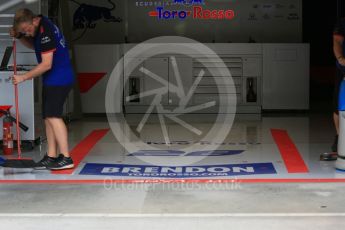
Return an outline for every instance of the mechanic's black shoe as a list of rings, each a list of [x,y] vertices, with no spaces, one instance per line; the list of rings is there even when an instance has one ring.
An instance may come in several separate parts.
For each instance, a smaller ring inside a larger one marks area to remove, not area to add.
[[[34,169],[39,170],[43,170],[49,168],[47,167],[52,165],[61,158],[61,154],[63,158],[63,156],[61,153],[58,158],[49,157],[47,154],[38,162],[37,162],[35,167],[34,168]]]
[[[59,156],[58,160],[46,167],[49,169],[52,170],[57,170],[70,169],[74,168],[74,163],[71,157],[66,157],[61,154],[63,156],[61,157]]]
[[[331,148],[332,152],[337,152],[338,142],[338,135],[336,135],[334,141],[334,143],[333,143]]]

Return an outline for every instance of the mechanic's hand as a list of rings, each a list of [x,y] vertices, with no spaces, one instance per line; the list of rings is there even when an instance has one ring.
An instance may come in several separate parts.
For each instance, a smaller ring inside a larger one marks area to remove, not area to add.
[[[25,79],[23,75],[13,75],[12,77],[12,81],[14,85],[19,84],[20,84],[20,83],[25,81]]]
[[[12,38],[17,38],[19,36],[19,32],[18,34],[13,27],[11,29],[10,27],[9,33]]]

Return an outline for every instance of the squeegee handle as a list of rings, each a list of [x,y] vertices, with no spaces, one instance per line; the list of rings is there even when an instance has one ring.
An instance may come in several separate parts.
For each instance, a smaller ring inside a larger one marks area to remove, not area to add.
[[[18,155],[18,159],[21,159],[21,150],[20,135],[20,131],[19,127],[20,127],[19,123],[20,119],[19,114],[19,101],[18,90],[18,86],[16,83],[14,87],[15,89],[15,99],[16,117],[16,125],[17,143]],[[15,76],[17,73],[16,53],[16,41],[14,37],[13,40],[13,71]]]

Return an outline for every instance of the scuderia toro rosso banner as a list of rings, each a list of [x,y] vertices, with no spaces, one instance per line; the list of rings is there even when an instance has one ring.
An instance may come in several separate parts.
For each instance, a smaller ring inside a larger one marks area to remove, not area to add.
[[[162,2],[159,4],[155,4],[155,10],[149,12],[149,16],[155,17],[159,20],[170,20],[175,19],[184,20],[190,18],[197,20],[230,20],[234,19],[235,15],[235,11],[232,9],[205,9],[206,4],[204,0],[171,0],[170,4],[167,2]],[[173,10],[171,8],[177,8]]]

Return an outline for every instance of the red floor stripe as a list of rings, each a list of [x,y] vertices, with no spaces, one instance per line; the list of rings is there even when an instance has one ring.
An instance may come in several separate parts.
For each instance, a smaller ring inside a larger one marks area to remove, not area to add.
[[[289,173],[307,173],[310,171],[309,170],[304,161],[300,153],[288,134],[286,130],[271,129],[271,133],[277,145],[283,159],[288,172]]]
[[[110,129],[102,129],[98,130],[95,130],[92,132],[85,138],[76,146],[74,148],[70,153],[73,159],[75,167],[74,169],[55,171],[50,172],[54,174],[72,174],[77,167],[84,158],[96,144],[96,143],[106,135],[109,130]]]
[[[241,183],[245,184],[256,183],[345,183],[345,178],[341,179],[328,178],[316,179],[306,179],[300,178],[302,179],[199,179],[168,179],[164,180],[160,179],[149,179],[115,180],[106,179],[104,180],[18,180],[0,180],[0,184],[63,184],[101,184],[105,185],[118,184],[153,184],[176,183],[186,183],[190,184],[195,183],[201,184],[214,183]]]

